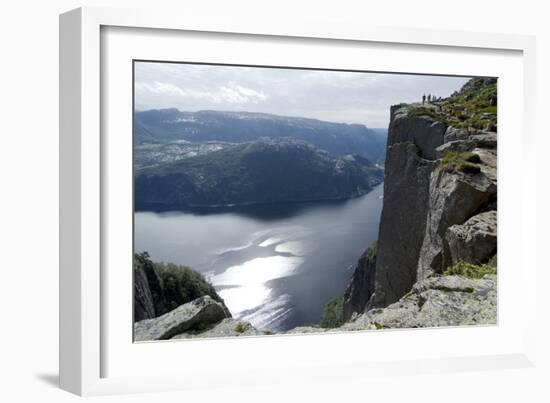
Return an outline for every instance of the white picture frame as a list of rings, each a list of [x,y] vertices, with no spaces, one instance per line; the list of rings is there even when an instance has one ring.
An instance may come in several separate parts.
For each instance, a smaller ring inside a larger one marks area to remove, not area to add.
[[[256,338],[192,341],[195,356],[187,355],[187,362],[207,353],[220,359],[216,369],[197,363],[191,377],[182,364],[167,365],[164,373],[132,372],[132,354],[141,354],[140,359],[167,361],[167,355],[190,353],[189,343],[144,343],[137,351],[131,340],[131,327],[116,329],[114,318],[124,303],[109,298],[114,289],[106,280],[119,281],[106,271],[111,259],[105,228],[120,229],[108,236],[127,233],[127,220],[113,224],[119,215],[108,214],[115,168],[109,162],[109,151],[125,149],[125,145],[112,143],[110,115],[118,103],[112,99],[127,94],[128,82],[111,94],[117,85],[101,76],[113,73],[121,63],[106,48],[118,46],[118,57],[132,58],[130,47],[115,37],[106,41],[105,32],[121,30],[123,36],[154,34],[145,48],[154,46],[155,41],[178,41],[178,34],[192,33],[195,39],[214,34],[216,41],[234,38],[251,38],[256,42],[268,41],[287,50],[289,41],[303,48],[313,42],[338,50],[347,46],[361,52],[361,46],[395,49],[394,62],[398,60],[399,52],[444,52],[450,58],[462,57],[460,51],[482,58],[486,55],[512,55],[509,62],[503,57],[500,69],[510,63],[509,77],[522,81],[504,80],[504,91],[510,90],[502,108],[521,107],[515,118],[503,118],[504,134],[515,128],[516,145],[499,142],[499,176],[521,181],[523,189],[535,189],[536,177],[516,178],[505,153],[515,147],[526,167],[533,166],[534,139],[535,39],[529,36],[377,27],[307,20],[297,25],[254,19],[209,20],[157,11],[80,8],[60,16],[60,384],[63,389],[81,395],[146,392],[177,389],[251,385],[274,382],[294,383],[337,378],[344,379],[370,375],[525,367],[534,365],[535,354],[534,313],[536,285],[526,279],[535,277],[535,208],[527,190],[514,195],[499,184],[499,254],[503,251],[510,262],[520,262],[523,286],[513,297],[507,290],[511,280],[499,257],[499,326],[471,329],[433,329]],[[452,74],[460,72],[445,66],[444,57],[440,65],[419,61],[402,71]],[[348,356],[354,347],[375,340],[381,344],[380,354]],[[421,347],[446,340],[462,340],[454,346],[435,353]],[[506,315],[514,308],[523,312],[522,321],[513,327]],[[245,62],[270,63],[268,54],[253,52]],[[401,348],[404,338],[419,346],[418,351],[408,354]],[[488,73],[496,62],[488,60],[477,70]],[[347,359],[340,359],[334,349],[343,343]],[[317,355],[321,346],[330,346],[328,354],[321,358]],[[235,62],[222,53],[215,61]],[[291,353],[284,361],[278,356],[282,349]],[[341,59],[342,67],[351,67],[348,56]],[[370,69],[382,71],[385,63],[381,62]],[[112,369],[110,362],[129,362]],[[113,57],[113,67],[104,61],[104,57]],[[499,93],[499,133],[502,113]],[[511,298],[522,301],[512,309]],[[236,365],[238,354],[248,357]],[[513,249],[505,247],[520,238]],[[155,58],[166,56],[158,49]],[[127,128],[129,115],[120,128]],[[510,217],[509,226],[500,224]],[[122,293],[131,293],[129,284]],[[486,340],[475,346],[473,340]],[[509,214],[515,207],[516,215]]]

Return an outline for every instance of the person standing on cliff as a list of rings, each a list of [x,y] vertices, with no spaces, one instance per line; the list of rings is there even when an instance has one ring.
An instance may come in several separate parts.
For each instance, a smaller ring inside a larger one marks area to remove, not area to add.
[[[430,103],[431,101],[431,94],[428,94],[427,98],[427,102]]]
[[[426,100],[426,96],[427,95],[423,94],[422,99],[422,104],[424,104]]]

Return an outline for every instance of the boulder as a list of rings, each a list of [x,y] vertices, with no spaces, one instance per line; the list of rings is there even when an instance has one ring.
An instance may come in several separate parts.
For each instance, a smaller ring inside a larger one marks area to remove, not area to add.
[[[449,141],[445,143],[438,147],[437,146],[436,152],[437,158],[442,158],[446,154],[451,151],[456,152],[463,152],[468,151],[474,148],[472,144],[466,140],[452,140],[454,141]]]
[[[452,126],[449,126],[446,130],[445,134],[444,135],[444,142],[448,142],[458,140],[466,140],[470,134],[470,132],[468,129],[456,128]]]
[[[173,339],[205,338],[216,337],[230,337],[255,336],[269,334],[269,332],[262,331],[255,328],[248,322],[240,321],[230,318],[226,318],[221,321],[205,329],[191,330],[174,336]]]
[[[227,317],[227,313],[224,305],[214,300],[208,296],[204,296],[182,305],[163,315],[153,319],[147,319],[134,323],[134,341],[165,340],[187,331],[207,328]]]
[[[481,148],[496,149],[497,147],[497,134],[493,132],[480,132],[480,133],[469,135],[469,141],[475,144],[475,147]]]
[[[496,208],[497,185],[496,168],[496,153],[492,150],[475,149],[472,151],[480,156],[481,162],[480,166],[481,172],[474,174],[458,172],[448,172],[444,170],[436,169],[431,176],[429,188],[429,211],[425,228],[425,234],[419,256],[417,278],[420,280],[426,278],[433,273],[439,273],[443,272],[442,261],[443,238],[448,228],[456,224],[462,224],[478,212]]]
[[[490,258],[496,254],[497,246],[497,212],[493,210],[476,215],[468,220],[463,224],[450,226],[445,233],[443,243],[443,260],[442,265],[443,269],[462,261],[474,264],[486,263]]]
[[[468,135],[465,137],[461,135],[459,139],[453,140],[445,140],[447,141],[435,149],[437,158],[441,158],[450,151],[461,152],[471,151],[477,148],[482,149],[496,149],[497,145],[497,133],[483,132],[479,131]]]

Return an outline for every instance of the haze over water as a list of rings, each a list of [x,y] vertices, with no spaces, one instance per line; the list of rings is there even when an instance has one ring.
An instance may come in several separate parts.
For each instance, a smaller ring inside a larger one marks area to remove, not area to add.
[[[342,295],[358,258],[370,243],[376,239],[382,205],[383,183],[364,196],[346,201],[254,206],[225,209],[200,209],[166,212],[135,212],[135,252],[148,251],[153,260],[187,265],[204,274],[225,301],[234,318],[251,322],[255,327],[275,331],[287,330],[297,326],[318,322],[326,302],[333,297]]]

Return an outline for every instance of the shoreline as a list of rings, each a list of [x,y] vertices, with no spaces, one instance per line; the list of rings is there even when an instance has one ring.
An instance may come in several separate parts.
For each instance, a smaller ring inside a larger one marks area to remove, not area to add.
[[[134,203],[134,213],[141,212],[177,212],[189,210],[200,210],[216,212],[221,212],[224,210],[236,209],[246,207],[258,207],[282,205],[291,206],[298,206],[307,204],[322,203],[336,203],[359,198],[368,194],[375,190],[379,186],[383,185],[384,180],[375,185],[368,191],[357,194],[344,197],[327,198],[319,199],[287,200],[263,202],[246,202],[222,204],[214,204],[212,205],[198,204],[173,205],[157,203]]]

